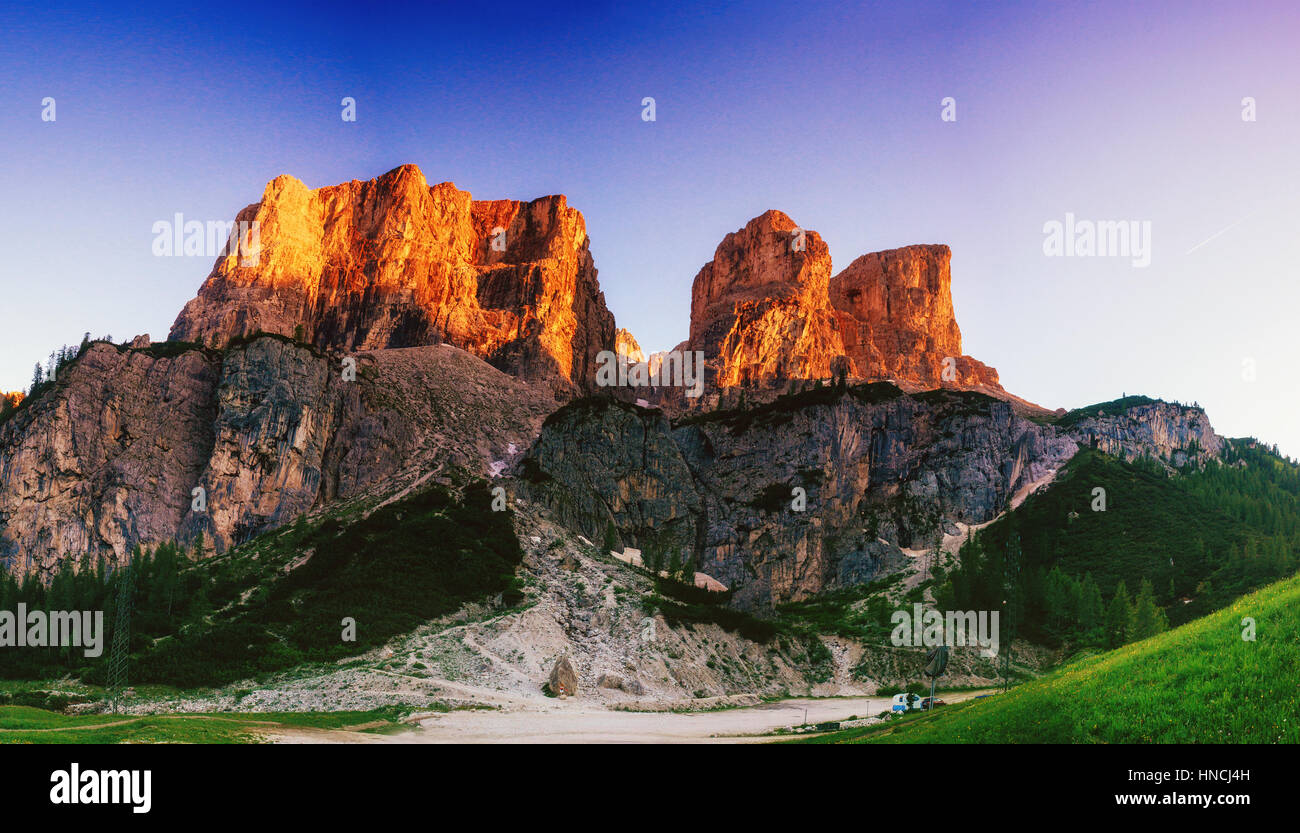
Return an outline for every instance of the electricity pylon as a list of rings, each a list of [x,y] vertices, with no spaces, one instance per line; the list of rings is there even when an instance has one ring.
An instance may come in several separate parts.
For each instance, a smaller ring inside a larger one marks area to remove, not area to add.
[[[130,637],[130,622],[133,610],[133,559],[125,567],[119,584],[117,602],[116,616],[107,677],[107,685],[110,701],[114,712],[119,711],[121,694],[126,685]]]

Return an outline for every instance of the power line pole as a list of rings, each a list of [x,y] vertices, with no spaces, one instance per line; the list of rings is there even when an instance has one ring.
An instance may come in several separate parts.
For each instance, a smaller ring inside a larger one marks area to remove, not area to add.
[[[1006,610],[1007,626],[1007,638],[1004,643],[1005,649],[1003,656],[1003,691],[1010,691],[1011,657],[1012,646],[1015,636],[1019,604],[1020,588],[1019,583],[1021,550],[1018,532],[1012,531],[1008,537],[1006,556],[1004,562],[1004,575],[1005,593],[1004,606]]]
[[[130,636],[130,622],[133,610],[133,559],[124,566],[118,590],[116,615],[107,680],[107,686],[112,710],[116,712],[120,709],[122,692],[126,686]]]

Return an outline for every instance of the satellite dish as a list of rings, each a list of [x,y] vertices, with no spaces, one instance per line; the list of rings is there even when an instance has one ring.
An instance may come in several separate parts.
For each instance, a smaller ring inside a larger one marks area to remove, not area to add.
[[[928,676],[934,678],[942,675],[948,662],[949,652],[948,646],[944,645],[930,650],[927,654],[926,663],[924,673]]]

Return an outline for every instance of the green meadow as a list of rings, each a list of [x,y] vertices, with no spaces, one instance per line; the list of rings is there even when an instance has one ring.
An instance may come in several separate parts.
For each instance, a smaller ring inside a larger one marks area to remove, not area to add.
[[[1051,674],[990,698],[970,701],[880,725],[834,733],[798,742],[821,743],[1300,743],[1300,579],[1299,575],[1271,585],[1237,600],[1225,609],[1154,637],[1065,665]],[[1244,619],[1254,619],[1255,640],[1243,639]]]
[[[269,733],[284,729],[346,729],[356,731],[392,731],[401,727],[397,713],[391,710],[355,712],[271,713],[244,714],[236,713],[166,715],[137,715],[111,714],[67,715],[27,706],[0,706],[0,743],[59,743],[82,744],[149,743],[259,743]]]

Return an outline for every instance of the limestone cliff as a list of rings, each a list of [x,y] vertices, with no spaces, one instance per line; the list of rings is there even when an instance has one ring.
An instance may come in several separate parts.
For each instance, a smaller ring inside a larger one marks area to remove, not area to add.
[[[617,328],[615,338],[615,351],[618,355],[623,356],[630,362],[645,362],[647,359],[641,347],[631,332],[623,328]]]
[[[479,477],[499,472],[528,447],[554,402],[548,388],[508,376],[451,345],[357,353],[356,380],[345,380],[338,359],[275,337],[263,337],[221,351],[186,349],[172,356],[174,344],[139,350],[97,343],[61,374],[57,385],[0,426],[0,560],[19,572],[34,568],[47,575],[66,557],[101,554],[120,563],[136,544],[153,545],[173,538],[190,545],[202,532],[208,549],[221,550],[333,501],[382,498],[421,480],[457,470]],[[196,511],[194,489],[204,489],[202,508]]]
[[[614,322],[601,294],[582,216],[559,195],[527,201],[476,201],[450,183],[429,186],[418,168],[408,164],[370,181],[310,189],[297,179],[281,175],[267,185],[261,201],[241,211],[236,221],[257,229],[255,247],[219,259],[196,297],[185,306],[172,327],[171,339],[221,346],[236,337],[261,331],[300,338],[326,350],[352,351],[451,343],[516,376],[549,382],[561,396],[590,385],[596,353],[614,346]]]
[[[866,379],[894,379],[928,388],[944,386],[1000,388],[996,371],[962,353],[961,333],[956,320],[951,295],[950,248],[940,245],[920,245],[862,255],[829,281],[829,294],[840,323],[845,348],[853,364],[853,376]],[[950,372],[944,375],[946,361]]]
[[[697,275],[693,283],[690,338],[678,349],[703,350],[708,369],[706,379],[712,391],[740,386],[783,391],[790,380],[826,379],[843,373],[856,380],[891,380],[909,391],[949,387],[978,390],[1002,398],[1013,399],[1000,386],[997,371],[964,354],[951,298],[950,250],[945,246],[915,246],[863,255],[833,278],[829,248],[816,232],[802,229],[780,211],[768,211],[722,241],[713,258]],[[681,404],[669,395],[666,404]]]
[[[832,361],[844,353],[837,322],[830,305],[827,288],[831,269],[829,249],[817,233],[800,229],[786,214],[770,210],[724,238],[711,261],[697,273],[692,287],[690,335],[686,349],[703,351],[706,363],[706,385],[724,388],[777,380],[826,378],[832,374]]]
[[[1148,457],[1164,461],[1176,468],[1191,462],[1198,463],[1207,459],[1220,458],[1224,449],[1224,439],[1215,433],[1205,411],[1159,400],[1131,407],[1116,415],[1097,414],[1079,417],[1071,422],[1070,431],[1082,445],[1091,446],[1105,453],[1131,461],[1138,457]]]
[[[618,402],[576,401],[549,418],[521,470],[539,500],[562,522],[597,541],[612,524],[624,544],[684,560],[735,590],[735,604],[758,609],[865,582],[897,570],[907,559],[904,549],[928,549],[936,527],[950,534],[993,519],[1014,501],[1050,479],[1082,446],[1096,443],[1104,450],[1130,459],[1143,453],[1178,465],[1193,453],[1203,459],[1219,455],[1222,445],[1201,410],[1162,402],[1059,427],[1023,418],[1011,403],[975,392],[940,390],[911,395],[886,382],[844,389],[822,388],[743,410],[689,416],[670,425],[661,413]]]

